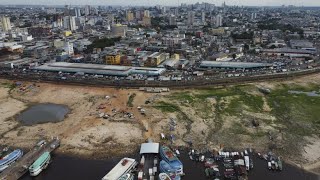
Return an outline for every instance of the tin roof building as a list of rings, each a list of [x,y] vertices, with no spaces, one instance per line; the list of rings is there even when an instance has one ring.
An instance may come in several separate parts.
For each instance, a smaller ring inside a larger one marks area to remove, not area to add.
[[[269,63],[259,63],[239,62],[235,62],[213,61],[202,61],[200,65],[200,68],[211,69],[245,69],[260,68],[269,67],[273,65]]]
[[[96,64],[74,63],[60,62],[56,62],[54,63],[50,63],[46,64],[33,68],[33,69],[41,71],[61,72],[76,73],[93,74],[112,76],[128,76],[132,74],[141,74],[149,76],[157,76],[162,74],[166,70],[163,68],[156,68],[136,67],[126,66],[108,65]]]

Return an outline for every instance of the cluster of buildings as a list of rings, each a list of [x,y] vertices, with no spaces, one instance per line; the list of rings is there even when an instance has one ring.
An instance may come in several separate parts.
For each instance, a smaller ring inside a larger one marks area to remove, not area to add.
[[[182,4],[176,7],[159,6],[146,7],[78,6],[49,7],[43,6],[17,7],[0,7],[1,26],[0,31],[0,61],[7,63],[11,61],[21,62],[24,58],[28,63],[31,59],[34,65],[44,64],[51,70],[54,65],[50,66],[44,63],[52,64],[56,62],[85,64],[80,66],[96,67],[96,64],[100,65],[97,71],[105,66],[118,66],[152,68],[162,68],[180,73],[187,71],[193,71],[213,69],[219,69],[223,67],[251,69],[250,67],[267,69],[272,64],[279,61],[287,63],[291,60],[304,62],[317,61],[319,53],[320,35],[319,11],[313,8],[297,7],[284,7],[272,8],[258,7],[254,8],[234,6],[229,6],[224,3],[220,6],[209,3],[197,3],[195,4]]]

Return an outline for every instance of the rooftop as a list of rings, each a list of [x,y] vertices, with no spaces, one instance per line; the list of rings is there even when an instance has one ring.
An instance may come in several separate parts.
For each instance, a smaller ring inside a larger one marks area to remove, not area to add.
[[[231,62],[213,61],[202,61],[202,64],[201,62],[200,67],[208,67],[225,68],[250,68],[265,67],[272,66],[272,64],[268,63],[258,63],[240,62]]]
[[[141,146],[140,150],[140,154],[151,153],[158,154],[159,152],[159,143],[143,143]]]
[[[140,67],[122,66],[112,65],[92,64],[78,63],[56,62],[54,63],[50,63],[39,66],[34,68],[36,70],[48,71],[59,72],[66,72],[73,73],[82,72],[86,74],[98,74],[102,75],[121,76],[127,76],[131,74],[141,74],[154,76],[159,75],[165,71],[165,69],[163,68],[158,68]]]

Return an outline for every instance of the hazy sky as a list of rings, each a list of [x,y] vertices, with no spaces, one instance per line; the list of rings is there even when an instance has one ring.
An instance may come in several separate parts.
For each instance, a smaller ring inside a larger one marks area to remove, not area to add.
[[[207,2],[215,4],[219,7],[223,2],[223,0],[211,0],[213,1],[206,0],[200,1],[202,0],[0,0],[0,5],[13,4],[18,4],[41,5],[63,5],[67,4],[74,5],[87,5],[85,4],[92,5],[137,5],[141,6],[141,5],[145,6],[164,5],[177,5],[183,3],[187,3],[189,4],[199,2]],[[236,5],[269,6],[281,5],[285,4],[285,5],[308,6],[320,6],[320,0],[225,0],[227,5]]]

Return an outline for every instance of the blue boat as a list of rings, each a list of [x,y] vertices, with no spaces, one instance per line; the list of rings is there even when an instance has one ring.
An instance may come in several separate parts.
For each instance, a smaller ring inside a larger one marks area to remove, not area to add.
[[[23,151],[19,149],[15,150],[1,159],[0,160],[0,172],[4,171],[7,168],[13,163],[21,157],[23,156]]]
[[[160,169],[159,167],[161,173],[165,173],[173,180],[179,180],[181,179],[179,175],[177,175],[175,170],[173,169],[172,168],[166,161],[162,160],[161,160],[159,165]]]
[[[161,146],[160,149],[160,155],[163,161],[162,164],[160,161],[160,171],[162,168],[163,172],[167,172],[174,173],[178,175],[182,175],[183,173],[183,166],[181,162],[176,156],[170,148],[166,146]]]

